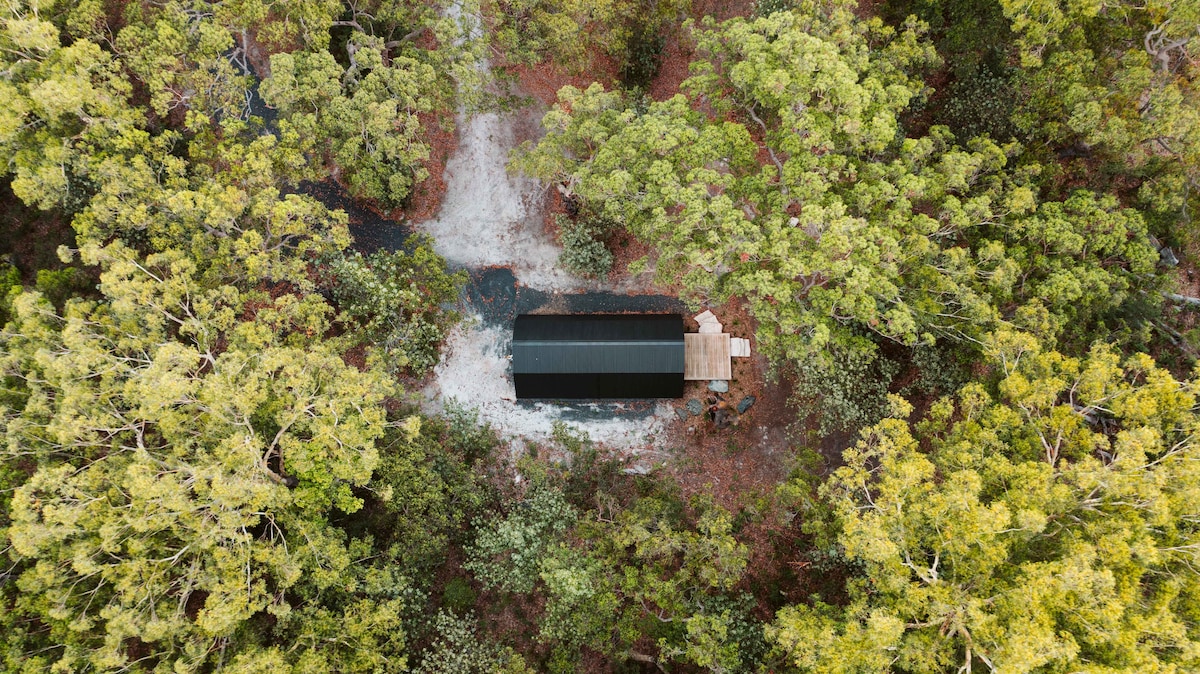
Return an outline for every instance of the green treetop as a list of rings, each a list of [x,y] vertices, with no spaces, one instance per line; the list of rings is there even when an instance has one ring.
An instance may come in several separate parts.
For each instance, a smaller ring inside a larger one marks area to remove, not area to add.
[[[909,345],[932,343],[938,336],[975,340],[1001,322],[1015,322],[1053,338],[1067,326],[1101,319],[1153,270],[1154,255],[1141,217],[1110,200],[1082,192],[1063,203],[1040,203],[1033,181],[1039,167],[1011,165],[1019,147],[979,139],[959,148],[945,129],[936,127],[924,138],[904,138],[897,117],[923,89],[915,73],[936,58],[915,24],[897,33],[876,21],[859,21],[845,8],[809,8],[749,21],[738,19],[695,31],[699,54],[681,94],[640,110],[595,84],[584,92],[567,86],[543,122],[549,133],[535,146],[526,146],[514,164],[530,174],[561,183],[593,210],[623,225],[656,248],[655,271],[661,281],[680,281],[691,300],[722,300],[733,293],[747,297],[757,321],[763,351],[779,359],[824,358],[830,347],[870,352],[864,332]]]
[[[1196,55],[1200,52],[1200,3],[1190,0],[1153,0],[1149,2],[1099,2],[1091,0],[1041,0],[1033,2],[999,1],[1018,38],[1017,50],[1023,67],[1020,80],[1026,96],[1014,119],[1030,138],[1060,146],[1078,144],[1110,163],[1114,170],[1127,173],[1142,181],[1140,195],[1147,206],[1170,217],[1191,220],[1200,179],[1200,95]]]
[[[196,282],[196,265],[176,252],[142,258],[121,246],[84,248],[84,262],[102,265],[103,303],[70,301],[61,317],[36,293],[14,299],[15,319],[3,337],[3,373],[24,383],[24,399],[3,411],[8,459],[33,468],[13,497],[8,531],[16,577],[9,622],[24,631],[43,624],[50,648],[26,664],[36,670],[53,662],[68,670],[117,668],[139,660],[191,670],[222,649],[252,616],[267,611],[282,615],[289,609],[284,592],[302,578],[320,588],[343,582],[351,559],[340,534],[325,522],[332,508],[351,513],[362,505],[350,488],[367,482],[378,460],[374,443],[384,430],[382,399],[392,388],[383,374],[349,368],[329,346],[308,337],[326,331],[329,308],[316,296],[250,303],[233,287],[206,288]]]
[[[905,420],[912,408],[897,399],[894,416],[869,429],[820,492],[832,508],[835,543],[859,569],[849,584],[849,604],[836,608],[817,602],[781,609],[769,635],[799,669],[820,672],[940,672],[952,669],[1015,672],[1187,672],[1200,665],[1196,566],[1198,546],[1195,505],[1200,494],[1195,382],[1176,380],[1141,353],[1124,360],[1103,344],[1078,360],[1041,348],[1030,335],[1005,331],[988,340],[987,353],[1002,378],[994,393],[976,383],[935,405],[928,419],[912,429]]]

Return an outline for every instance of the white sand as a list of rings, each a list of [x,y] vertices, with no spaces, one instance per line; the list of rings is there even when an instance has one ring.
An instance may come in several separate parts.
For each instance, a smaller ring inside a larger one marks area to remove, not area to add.
[[[585,287],[585,283],[558,267],[557,262],[561,249],[544,230],[541,205],[543,189],[536,181],[506,172],[509,152],[518,143],[516,127],[530,110],[513,113],[478,113],[468,118],[459,115],[459,146],[446,164],[447,191],[440,211],[434,219],[415,224],[418,229],[434,236],[435,250],[452,264],[470,267],[505,266],[512,268],[518,281],[531,288],[552,291],[576,290]]]

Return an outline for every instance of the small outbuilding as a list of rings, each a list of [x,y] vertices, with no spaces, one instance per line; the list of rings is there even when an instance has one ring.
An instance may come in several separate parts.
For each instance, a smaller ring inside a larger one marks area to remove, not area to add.
[[[682,315],[521,315],[516,318],[512,346],[512,368],[517,398],[568,399],[612,398],[677,398],[683,395],[685,361],[684,324]]]

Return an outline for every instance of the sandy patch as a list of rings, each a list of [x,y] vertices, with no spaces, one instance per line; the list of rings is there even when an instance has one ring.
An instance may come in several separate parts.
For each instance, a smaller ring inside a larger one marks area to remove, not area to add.
[[[557,266],[560,249],[542,227],[541,204],[543,191],[538,182],[506,171],[509,153],[518,142],[517,128],[522,122],[521,113],[503,114],[488,112],[459,118],[460,133],[458,147],[446,165],[446,191],[440,212],[435,218],[416,224],[417,229],[434,236],[435,250],[453,265],[472,267],[507,266],[512,268],[519,281],[528,286],[545,290],[574,290],[584,286],[580,281]]]
[[[544,105],[535,105],[513,112],[460,113],[457,118],[458,142],[445,166],[445,193],[436,216],[413,224],[417,230],[433,236],[434,248],[451,266],[466,267],[495,281],[478,289],[477,306],[466,309],[467,318],[450,333],[429,383],[421,390],[425,412],[439,414],[446,400],[455,399],[478,410],[482,421],[492,425],[516,453],[525,449],[521,441],[547,442],[559,420],[587,433],[593,441],[611,449],[638,454],[646,464],[658,456],[664,430],[674,414],[669,402],[639,401],[604,403],[553,403],[516,400],[510,365],[512,316],[534,308],[522,305],[521,298],[541,309],[569,312],[573,301],[584,303],[586,312],[611,303],[623,304],[615,293],[637,292],[650,285],[649,276],[617,279],[615,283],[589,282],[571,275],[557,265],[561,251],[553,231],[546,228],[548,193],[537,181],[507,171],[511,150],[523,141],[538,139]],[[506,280],[494,270],[503,267],[513,272]],[[638,310],[635,298],[630,298],[625,310]],[[577,295],[565,293],[603,290],[608,292]],[[485,60],[478,67],[487,70],[492,66]]]

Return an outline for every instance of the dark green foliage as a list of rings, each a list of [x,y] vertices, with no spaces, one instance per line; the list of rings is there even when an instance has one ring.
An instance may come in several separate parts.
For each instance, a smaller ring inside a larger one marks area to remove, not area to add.
[[[473,608],[477,599],[477,594],[465,578],[455,577],[448,582],[443,591],[442,604],[448,609],[457,614],[462,614]]]
[[[382,360],[389,369],[423,373],[437,363],[438,348],[448,329],[457,319],[456,313],[443,307],[458,298],[459,289],[466,279],[465,272],[449,273],[444,260],[433,251],[428,240],[418,238],[410,251],[378,251],[367,258],[355,251],[329,257],[322,269],[322,278],[339,310],[339,319],[356,332],[361,341],[368,343],[370,356]]]
[[[96,279],[86,271],[75,267],[66,267],[59,269],[42,269],[37,271],[35,287],[40,292],[61,312],[66,301],[71,298],[95,292]]]
[[[556,217],[556,223],[560,230],[560,240],[563,246],[563,251],[560,256],[560,264],[570,272],[586,278],[604,277],[612,269],[613,256],[602,241],[610,227],[602,222],[591,218],[572,219],[561,215]]]
[[[462,525],[477,513],[485,500],[485,492],[462,453],[441,444],[442,430],[436,420],[410,416],[393,424],[379,443],[380,458],[371,483],[371,509],[358,525],[366,525],[383,546],[395,548],[394,556],[408,568],[419,570],[429,569],[442,562],[447,546],[459,536]]]
[[[508,502],[505,515],[496,514],[475,521],[476,540],[468,549],[468,561],[464,566],[486,587],[517,593],[528,593],[534,589],[543,558],[550,549],[574,523],[577,513],[565,499],[561,491],[543,478],[535,478],[524,498]]]
[[[492,40],[510,62],[523,63],[551,62],[573,74],[584,73],[594,77],[595,55],[603,53],[615,59],[622,78],[631,86],[647,86],[657,67],[657,56],[662,46],[664,32],[677,29],[689,5],[687,0],[491,0],[493,21]]]
[[[898,363],[882,355],[874,348],[867,350],[849,350],[838,347],[828,350],[828,361],[809,360],[798,363],[794,396],[816,416],[819,435],[826,436],[834,432],[854,432],[883,418],[887,411],[887,394],[892,381],[901,368]]]
[[[497,644],[480,633],[474,615],[468,614],[463,617],[442,611],[438,613],[434,621],[435,640],[431,647],[421,654],[421,664],[415,670],[417,674],[533,674],[521,656],[508,647]]]
[[[568,501],[577,508],[585,510],[601,504],[609,504],[630,490],[630,478],[621,472],[626,463],[612,454],[601,452],[586,433],[578,431],[560,420],[553,425],[552,439],[560,451],[565,453],[563,469],[559,475],[563,492]]]
[[[701,601],[701,609],[704,614],[728,616],[726,625],[728,641],[736,645],[737,658],[735,667],[730,669],[731,674],[735,672],[748,673],[759,671],[758,667],[766,662],[770,648],[764,637],[763,623],[753,615],[757,605],[755,597],[746,593],[732,595],[715,595]]]
[[[986,135],[997,140],[1010,140],[1017,131],[1011,121],[1011,115],[1015,107],[1017,92],[1006,74],[998,74],[985,66],[980,66],[973,72],[957,80],[949,86],[943,108],[937,113],[941,122],[946,124],[962,142],[978,135]]]
[[[632,90],[646,90],[657,73],[661,62],[661,53],[665,43],[664,35],[654,31],[652,26],[643,26],[635,31],[627,47],[628,51],[620,76],[622,86]]]
[[[881,14],[893,25],[901,26],[910,14],[929,24],[931,36],[944,63],[944,73],[938,80],[948,80],[947,85],[935,84],[939,88],[928,101],[922,101],[920,112],[928,114],[931,123],[947,125],[963,143],[975,136],[986,134],[998,141],[1006,141],[1017,132],[1011,120],[1018,95],[1009,63],[1014,36],[998,3],[990,0],[979,2],[968,0],[894,0],[881,6]]]
[[[995,68],[1007,62],[1006,56],[1012,51],[1014,36],[998,2],[990,0],[892,0],[880,6],[880,15],[893,25],[901,26],[909,15],[915,16],[929,25],[931,35],[946,66],[956,77],[965,78],[985,67]]]
[[[17,268],[4,259],[0,264],[0,327],[7,323],[10,317],[12,294],[19,292],[22,286],[20,274]]]
[[[600,509],[595,518],[582,518],[573,535],[580,543],[558,545],[542,560],[540,574],[548,596],[546,612],[540,623],[539,639],[547,643],[596,649],[620,661],[639,650],[637,642],[645,637],[657,642],[660,663],[689,663],[722,671],[735,671],[741,661],[739,637],[751,638],[737,626],[740,612],[710,602],[731,590],[745,571],[749,550],[733,536],[731,514],[704,497],[695,499],[685,511],[675,498],[643,497],[612,514]]]
[[[776,12],[787,11],[793,8],[794,4],[793,0],[757,0],[754,4],[754,16],[759,17],[767,17]]]
[[[970,364],[976,357],[974,351],[968,346],[946,340],[940,340],[932,345],[923,345],[912,348],[910,352],[910,362],[915,372],[915,378],[900,392],[906,396],[915,393],[930,396],[948,395],[956,391],[971,378]]]
[[[449,440],[452,447],[462,453],[468,463],[487,457],[498,446],[500,440],[494,429],[486,422],[480,420],[478,410],[454,398],[443,400],[443,417],[445,421]]]

